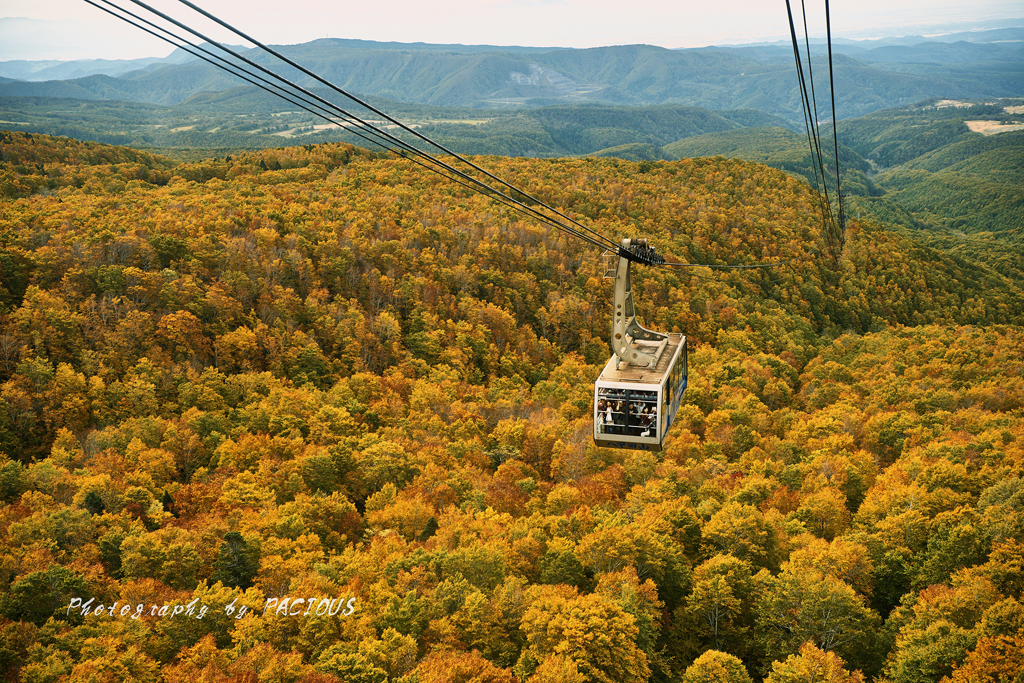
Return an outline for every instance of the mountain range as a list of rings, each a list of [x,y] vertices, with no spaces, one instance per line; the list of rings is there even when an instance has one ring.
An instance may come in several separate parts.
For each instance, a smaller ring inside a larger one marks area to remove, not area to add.
[[[767,45],[676,50],[640,45],[577,49],[413,44],[330,39],[277,48],[285,55],[345,89],[365,96],[449,107],[504,108],[586,103],[633,105],[681,104],[712,109],[758,109],[796,122],[801,118],[800,96],[790,46]],[[882,108],[904,105],[939,95],[955,98],[1013,97],[1024,93],[1024,29],[1002,29],[972,33],[972,41],[945,42],[925,39],[913,44],[846,43],[836,46],[833,58],[838,118],[860,116]],[[203,93],[225,91],[241,84],[241,80],[178,50],[165,60],[124,63],[94,61],[44,65],[21,62],[0,62],[0,76],[18,80],[0,83],[0,96],[117,100],[175,106]],[[811,44],[812,57],[822,70],[825,46]],[[313,85],[310,79],[296,72],[288,75],[303,86]],[[830,111],[830,106],[819,92],[819,107]],[[257,63],[266,56],[242,51]]]

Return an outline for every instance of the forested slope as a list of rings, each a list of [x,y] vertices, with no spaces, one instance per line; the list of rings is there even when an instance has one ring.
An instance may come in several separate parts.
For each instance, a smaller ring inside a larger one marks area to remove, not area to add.
[[[925,220],[983,238],[991,238],[1015,244],[1018,248],[1024,241],[1024,190],[1024,130],[985,137],[975,134],[965,139],[920,156],[903,166],[880,176],[879,181],[895,191],[897,201]]]
[[[983,262],[1019,283],[1024,282],[1024,257],[1020,248],[1024,208],[1024,132],[1012,130],[991,135],[971,132],[966,121],[994,124],[1017,122],[1012,101],[970,106],[940,106],[933,100],[838,123],[843,192],[848,214],[903,228],[914,238],[954,256]],[[721,155],[764,163],[802,176],[811,182],[821,173],[812,167],[806,138],[781,128],[755,128],[709,133],[685,138],[661,148],[664,156],[675,158]],[[823,132],[825,168],[834,168],[832,136]],[[648,151],[647,158],[659,158]]]
[[[830,666],[839,680],[939,681],[966,681],[1018,665],[1024,641],[1024,608],[1020,607],[1024,481],[1024,298],[1018,285],[968,258],[953,258],[865,222],[852,222],[839,264],[821,255],[819,208],[805,184],[766,166],[720,159],[675,161],[481,159],[489,168],[611,236],[646,235],[671,261],[784,264],[762,271],[634,270],[640,315],[651,328],[686,332],[691,339],[690,385],[667,449],[660,455],[595,449],[590,438],[591,385],[607,355],[610,289],[598,254],[407,163],[342,145],[307,146],[179,165],[132,150],[8,132],[4,137],[0,215],[0,425],[0,664],[20,680],[313,681],[639,681],[699,680],[699,670],[724,666],[736,680],[790,681],[803,666]],[[149,607],[208,605],[204,618]],[[335,615],[302,611],[321,599],[334,600]],[[83,616],[87,599],[111,609]]]

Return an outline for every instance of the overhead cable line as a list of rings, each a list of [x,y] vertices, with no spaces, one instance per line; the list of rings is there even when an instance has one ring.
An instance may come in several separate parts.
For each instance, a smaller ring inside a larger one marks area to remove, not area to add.
[[[768,268],[791,264],[792,260],[778,262],[746,265],[742,264],[738,265],[701,264],[685,263],[678,263],[666,262],[658,265],[669,267],[700,267],[714,269],[745,269]]]
[[[819,196],[826,245],[834,261],[838,262],[845,242],[845,220],[842,210],[842,197],[840,185],[834,85],[829,8],[826,0],[826,16],[829,62],[829,78],[831,94],[834,144],[836,160],[836,194],[839,202],[840,226],[836,226],[836,220],[832,210],[824,161],[819,135],[816,97],[814,92],[813,73],[805,2],[801,0],[801,5],[807,55],[807,75],[810,80],[810,94],[808,90],[790,0],[786,0],[786,5],[797,72],[800,96],[811,156],[812,171]],[[819,170],[821,185],[818,184]]]
[[[398,153],[400,152],[384,143],[389,141],[378,129],[342,111],[338,114],[330,112],[324,113],[324,108],[306,101],[298,101],[290,97],[296,93],[290,93],[283,88],[247,71],[198,45],[143,18],[117,5],[109,0],[100,0],[170,36],[161,35],[132,20],[118,14],[89,0],[84,1],[192,55],[298,107],[356,136],[389,152]],[[407,159],[471,190],[478,190],[457,177],[448,176],[444,172],[429,166],[414,156],[410,157],[402,156]],[[349,127],[337,123],[336,118],[354,122],[357,127]],[[377,139],[362,134],[361,129],[377,137]],[[521,211],[520,207],[511,203],[511,207]],[[185,45],[174,42],[171,38],[182,41]],[[404,143],[399,139],[400,146],[404,148]],[[213,62],[214,58],[222,63]],[[317,106],[322,111],[315,111]]]
[[[661,265],[671,267],[703,267],[715,269],[765,268],[792,263],[786,262],[750,265],[735,265],[667,263],[651,249],[626,249],[533,196],[500,178],[326,80],[251,37],[186,0],[179,1],[294,68],[445,153],[505,187],[508,191],[501,191],[383,129],[377,127],[301,86],[193,29],[139,0],[130,1],[250,67],[228,60],[176,33],[139,16],[109,0],[100,0],[128,16],[123,16],[97,4],[91,0],[84,1],[187,52],[208,63],[233,75],[387,151],[392,152],[467,188],[486,195],[515,211],[597,247],[610,250],[625,258],[649,265]],[[567,225],[513,196],[517,194],[562,218],[578,228]],[[142,22],[167,35],[161,35],[136,22]],[[267,80],[250,69],[256,69],[276,81]],[[339,124],[336,119],[354,124],[350,126]]]
[[[821,200],[822,188],[827,186],[823,167],[820,162],[820,146],[817,140],[817,120],[813,115],[809,102],[808,88],[799,49],[799,44],[791,9],[790,0],[786,0],[787,10],[796,65],[801,103],[811,158],[811,165],[819,198],[819,207],[822,213],[822,220],[827,239],[829,233],[825,205]],[[808,45],[808,68],[810,68],[810,53]],[[819,185],[819,168],[821,172]],[[806,33],[806,19],[804,23]]]
[[[826,241],[833,259],[837,262],[842,249],[841,237],[832,208],[829,192],[824,155],[822,151],[816,93],[815,93],[806,6],[806,0],[801,0],[801,4],[808,69],[808,79],[810,83],[810,98],[813,109],[814,130],[814,139],[817,152],[816,157],[822,175],[824,192],[824,205],[827,209],[828,219],[826,226]],[[832,100],[833,128],[833,138],[837,148],[837,133],[835,125],[834,84],[832,73],[830,31],[827,27],[829,38],[829,78]],[[836,172],[837,196],[839,196],[839,179],[838,150],[836,156]],[[826,20],[828,24],[828,14],[826,5]]]
[[[845,235],[846,223],[840,186],[840,165],[838,145],[838,132],[836,122],[836,115],[834,76],[830,22],[830,11],[829,0],[825,0],[826,31],[828,50],[830,87],[833,124],[833,134],[837,186],[836,190],[838,205],[840,238],[845,243]]]
[[[484,190],[489,194],[500,198],[501,203],[517,205],[536,218],[547,224],[599,247],[607,248],[613,243],[594,231],[574,221],[571,221],[607,242],[599,242],[560,222],[505,193],[500,191],[385,131],[372,126],[367,122],[274,72],[262,66],[139,0],[130,0],[135,4],[205,41],[237,59],[279,80],[308,98],[314,99],[338,111],[341,115],[358,122],[363,126],[368,127],[404,149],[439,166]],[[505,186],[559,215],[557,211],[508,183],[501,181]],[[268,48],[239,32],[242,37],[255,43],[287,63],[294,64]],[[396,121],[382,112],[371,108],[360,100],[340,91],[354,101],[384,116],[391,121]],[[219,23],[224,23],[203,11],[196,9],[201,13],[212,18]],[[417,133],[419,137],[429,142],[428,138]],[[330,84],[314,74],[316,78],[322,82]],[[414,132],[403,124],[398,124],[407,130]],[[448,151],[439,145],[432,143],[441,150]],[[295,66],[308,73],[311,73],[301,67]],[[476,165],[469,163],[475,168],[480,169]]]
[[[396,153],[469,189],[487,194],[497,201],[542,223],[560,230],[600,248],[608,248],[608,244],[602,243],[567,226],[506,194],[495,189],[421,150],[384,130],[378,128],[286,79],[141,2],[134,3],[189,32],[228,54],[282,82],[291,90],[268,81],[238,64],[234,64],[179,35],[153,23],[108,0],[101,1],[194,48],[190,49],[150,30],[132,20],[97,5],[90,0],[85,1],[149,33],[189,52],[199,58],[335,125],[340,125],[333,119],[338,118],[356,123],[356,127],[342,126],[343,129],[388,151]],[[376,136],[376,140],[363,135],[360,130]],[[438,167],[433,167],[415,157],[427,160]],[[195,49],[218,61],[199,54]],[[455,177],[444,172],[451,172]]]
[[[807,79],[810,85],[804,90],[805,96],[809,92],[809,99],[811,107],[808,114],[813,122],[811,129],[814,145],[814,158],[821,173],[824,198],[824,206],[827,210],[830,224],[834,223],[829,196],[827,177],[822,150],[819,126],[820,119],[817,107],[817,100],[814,83],[811,50],[805,0],[801,0],[801,9],[804,32],[804,40],[807,57]]]
[[[403,130],[432,145],[446,154],[450,155],[512,191],[522,194],[527,199],[540,205],[611,246],[618,249],[618,245],[606,237],[566,215],[537,198],[532,196],[437,142],[428,138],[405,124],[302,66],[280,53],[199,7],[187,0],[178,1],[262,49],[275,57],[363,107],[383,117]],[[139,5],[141,0],[131,0]]]

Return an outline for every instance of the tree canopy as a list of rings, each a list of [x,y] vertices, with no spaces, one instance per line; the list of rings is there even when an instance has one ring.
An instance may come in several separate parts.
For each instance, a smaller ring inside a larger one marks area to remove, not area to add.
[[[289,148],[181,164],[131,150],[9,132],[3,146],[4,197],[0,212],[0,667],[23,680],[530,681],[888,681],[990,680],[1012,667],[1024,624],[1020,603],[1024,557],[1024,298],[1018,284],[971,260],[951,258],[874,223],[852,221],[839,263],[822,256],[819,208],[809,189],[780,171],[724,158],[677,161],[483,159],[490,168],[608,235],[644,235],[678,263],[785,264],[760,272],[637,268],[632,282],[644,324],[690,337],[689,385],[664,453],[596,449],[591,439],[592,382],[607,359],[610,291],[598,254],[401,160],[338,145]],[[202,619],[171,611],[210,606]]]

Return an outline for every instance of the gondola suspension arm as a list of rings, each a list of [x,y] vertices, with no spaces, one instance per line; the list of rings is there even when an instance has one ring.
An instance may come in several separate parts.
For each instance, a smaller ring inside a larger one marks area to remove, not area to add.
[[[668,341],[668,335],[645,328],[637,322],[631,286],[631,265],[633,261],[648,263],[663,261],[647,243],[646,239],[624,238],[620,247],[615,272],[612,329],[610,343],[613,353],[618,357],[617,368],[623,364],[649,368],[654,370]],[[637,347],[637,340],[652,342],[660,342],[656,350],[651,353]]]

